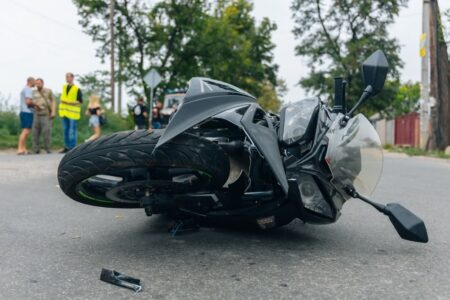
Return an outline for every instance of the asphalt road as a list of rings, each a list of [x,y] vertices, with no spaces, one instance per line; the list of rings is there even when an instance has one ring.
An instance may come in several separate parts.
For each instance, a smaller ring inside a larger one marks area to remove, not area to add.
[[[299,298],[308,299],[405,299],[450,299],[450,163],[439,160],[388,155],[385,160],[384,175],[374,197],[381,202],[400,202],[425,219],[430,239],[429,244],[418,244],[401,240],[386,217],[358,200],[346,202],[341,219],[336,224],[324,226],[304,225],[296,221],[283,228],[265,232],[243,232],[220,229],[202,229],[198,232],[172,237],[167,233],[166,220],[157,217],[147,218],[142,210],[119,210],[89,207],[70,200],[58,188],[55,174],[60,157],[58,154],[20,157],[13,154],[0,154],[0,299],[114,299],[118,298],[149,299],[281,299]],[[102,266],[142,279],[143,290],[140,294],[101,282],[99,277]]]

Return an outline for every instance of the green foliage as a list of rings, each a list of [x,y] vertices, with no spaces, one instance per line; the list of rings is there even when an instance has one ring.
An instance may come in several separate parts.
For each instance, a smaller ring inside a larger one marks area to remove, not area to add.
[[[20,132],[20,128],[17,115],[15,112],[7,111],[3,111],[2,113],[1,111],[0,124],[0,130],[4,133],[13,134],[11,135],[16,135]]]
[[[396,94],[392,102],[389,112],[392,117],[404,115],[414,111],[418,108],[419,103],[418,102],[420,98],[420,85],[417,81],[416,83],[408,82],[401,85],[397,82],[394,84],[398,86]],[[389,86],[391,83],[386,84]]]
[[[380,111],[382,117],[390,118],[394,118],[400,116],[413,112],[417,110],[419,106],[420,92],[420,85],[418,82],[414,83],[409,81],[403,84],[401,84],[399,80],[388,80],[385,84],[384,89],[391,95],[388,103],[381,102],[377,102],[373,103],[373,107],[375,107],[379,113]]]
[[[401,7],[406,4],[408,0],[366,0],[362,1],[350,0],[334,0],[330,1],[316,0],[293,0],[291,8],[293,12],[296,25],[293,32],[299,41],[296,51],[297,55],[308,58],[308,66],[311,70],[308,76],[300,80],[300,84],[309,91],[319,92],[331,100],[333,93],[333,78],[337,76],[344,76],[348,82],[348,105],[352,106],[360,96],[364,88],[362,80],[360,65],[374,50],[381,49],[386,55],[390,65],[389,78],[395,82],[399,77],[399,70],[402,64],[399,54],[400,47],[397,39],[389,37],[388,26],[392,24]],[[396,94],[395,85],[387,86],[381,93],[361,108],[365,113],[384,112]]]
[[[281,101],[279,101],[279,96],[278,98],[277,92],[274,86],[270,81],[266,81],[264,85],[262,86],[260,95],[257,99],[259,104],[263,107],[268,111],[273,113],[277,113],[278,112],[281,105]]]
[[[84,75],[78,76],[78,80],[83,89],[84,94],[94,94],[98,95],[103,103],[109,103],[111,100],[110,90],[109,81],[110,83],[109,76],[109,71],[95,71]]]
[[[18,117],[15,111],[16,109],[9,102],[9,98],[0,93],[0,144],[8,145],[10,147],[18,141],[14,141],[9,137],[20,133],[20,126],[18,121]]]
[[[258,25],[251,14],[253,7],[249,0],[223,0],[215,2],[203,0],[181,0],[159,1],[150,6],[147,1],[131,0],[116,0],[115,15],[115,23],[117,35],[118,58],[121,71],[120,78],[134,95],[145,93],[148,99],[150,91],[143,78],[150,68],[156,68],[164,79],[158,88],[160,92],[166,89],[184,88],[192,76],[204,76],[228,82],[246,90],[258,97],[267,93],[262,90],[266,88],[269,81],[276,88],[277,82],[277,66],[273,61],[273,52],[274,45],[271,41],[271,35],[277,26],[265,17]],[[80,23],[86,32],[99,44],[97,55],[103,60],[109,55],[108,0],[73,0],[80,16]],[[279,98],[269,97],[278,102]]]

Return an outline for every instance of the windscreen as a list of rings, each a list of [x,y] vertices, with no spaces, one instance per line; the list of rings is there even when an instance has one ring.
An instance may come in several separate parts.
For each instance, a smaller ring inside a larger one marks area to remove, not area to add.
[[[332,182],[338,189],[343,190],[345,186],[351,186],[355,188],[358,193],[368,196],[373,192],[377,185],[382,171],[383,161],[383,154],[380,139],[375,129],[363,115],[359,114],[348,121],[347,125],[341,128],[340,121],[343,117],[341,113],[333,123],[328,133],[329,143],[326,155],[326,159],[333,176]]]
[[[309,98],[290,104],[285,107],[284,118],[284,125],[282,129],[281,138],[283,142],[289,145],[294,143],[300,140],[304,136],[311,121],[314,111],[319,105],[319,99],[316,97],[312,98]]]
[[[207,96],[211,94],[218,93],[224,93],[238,94],[249,97],[254,99],[254,97],[246,92],[230,84],[211,79],[199,77],[195,77],[190,80],[188,89],[186,93],[186,101],[189,102],[189,98],[196,97],[202,95]]]

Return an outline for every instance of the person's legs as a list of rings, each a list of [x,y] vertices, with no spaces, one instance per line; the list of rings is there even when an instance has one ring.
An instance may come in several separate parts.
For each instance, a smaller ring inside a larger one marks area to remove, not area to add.
[[[48,154],[51,150],[51,121],[48,115],[42,118],[42,130],[44,142],[44,147]]]
[[[68,119],[69,128],[68,137],[68,149],[72,149],[76,146],[77,140],[77,122],[76,120]]]
[[[20,153],[24,153],[27,151],[26,146],[26,140],[30,132],[30,129],[28,128],[23,128],[21,133],[19,137],[18,150],[17,152]]]
[[[27,152],[26,145],[26,140],[29,134],[32,127],[33,119],[33,115],[32,113],[20,112],[20,123],[22,130],[22,131],[19,137],[18,148],[17,154],[23,154]]]
[[[98,126],[92,126],[93,134],[93,135],[89,137],[86,141],[87,142],[92,141],[100,137],[101,133],[101,128],[98,124]]]
[[[93,131],[94,133],[93,136],[89,139],[94,140],[100,137],[101,133],[101,129],[100,125],[96,125],[98,126],[93,126]]]
[[[64,147],[65,149],[69,149],[69,119],[66,117],[62,117],[62,123],[63,131],[64,143]]]
[[[161,123],[157,121],[153,122],[152,123],[152,128],[155,129],[160,129],[161,127]]]
[[[41,117],[36,115],[35,114],[33,119],[32,136],[32,151],[35,153],[39,153],[40,149],[40,138],[42,130]]]
[[[89,121],[89,125],[92,129],[93,133],[94,134],[85,141],[91,141],[97,139],[99,136],[100,138],[101,130],[100,125],[99,116],[94,115],[90,117]]]

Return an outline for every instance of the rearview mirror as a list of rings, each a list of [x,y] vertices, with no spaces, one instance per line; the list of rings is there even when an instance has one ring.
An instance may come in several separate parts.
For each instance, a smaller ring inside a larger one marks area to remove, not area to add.
[[[362,71],[364,83],[366,88],[369,84],[372,88],[371,95],[375,95],[379,93],[383,88],[388,71],[389,66],[385,54],[380,50],[375,51],[370,57],[366,59],[362,65]]]
[[[428,239],[427,231],[424,223],[422,220],[407,209],[401,205],[396,203],[390,203],[385,206],[383,211],[389,218],[391,222],[402,239],[416,242],[427,243]]]

